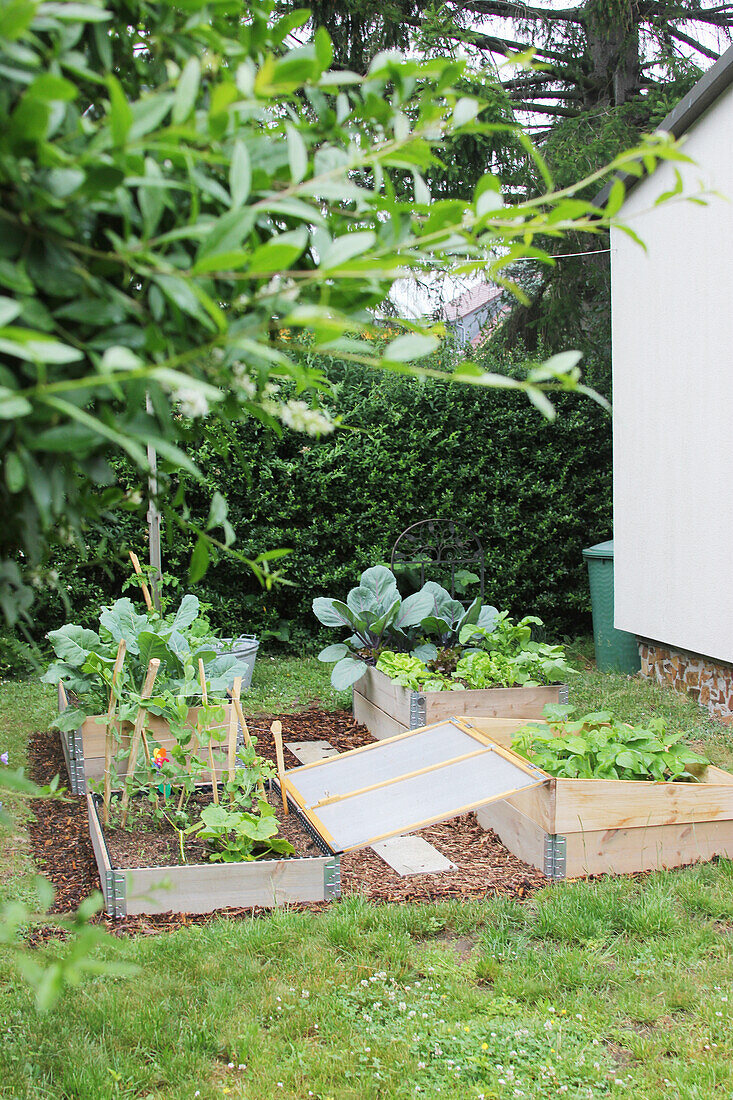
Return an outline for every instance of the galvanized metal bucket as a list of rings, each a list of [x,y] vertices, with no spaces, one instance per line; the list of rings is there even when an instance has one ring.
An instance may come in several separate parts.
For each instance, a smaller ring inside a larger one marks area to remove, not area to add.
[[[247,663],[247,670],[242,679],[242,691],[247,692],[250,687],[256,658],[259,646],[259,642],[255,635],[241,635],[236,638],[220,638],[213,645],[217,652],[231,654],[235,656],[240,660]]]

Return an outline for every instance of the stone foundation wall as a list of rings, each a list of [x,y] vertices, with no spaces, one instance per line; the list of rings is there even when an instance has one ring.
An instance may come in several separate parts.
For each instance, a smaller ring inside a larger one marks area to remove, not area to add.
[[[640,639],[639,646],[642,676],[672,687],[681,692],[691,694],[716,718],[728,725],[733,725],[733,665],[723,663],[704,656],[664,646],[658,643]]]

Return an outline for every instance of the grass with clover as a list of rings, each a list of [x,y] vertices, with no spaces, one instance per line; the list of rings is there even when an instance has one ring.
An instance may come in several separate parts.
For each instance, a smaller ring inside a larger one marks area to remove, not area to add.
[[[100,1100],[122,1097],[156,1100],[271,1099],[392,1100],[418,1096],[476,1100],[554,1097],[730,1098],[733,1093],[733,1045],[729,991],[733,986],[733,864],[723,861],[678,872],[552,886],[525,905],[499,898],[431,905],[375,906],[350,898],[319,913],[281,911],[237,922],[221,918],[169,934],[121,940],[117,951],[140,968],[136,980],[99,978],[66,993],[55,1011],[43,1017],[0,954],[0,1096],[20,1100]],[[726,730],[705,718],[695,705],[665,690],[620,676],[602,676],[586,665],[581,646],[575,653],[582,671],[572,685],[580,710],[608,706],[628,721],[659,714],[699,742],[716,763],[731,765]],[[316,663],[291,660],[255,667],[255,709],[285,710],[288,701],[326,698]],[[0,684],[4,743],[16,763],[28,733],[51,712],[47,692],[31,684]],[[0,851],[0,888],[6,897],[28,890],[29,858],[22,846],[23,822],[19,816],[15,849]]]

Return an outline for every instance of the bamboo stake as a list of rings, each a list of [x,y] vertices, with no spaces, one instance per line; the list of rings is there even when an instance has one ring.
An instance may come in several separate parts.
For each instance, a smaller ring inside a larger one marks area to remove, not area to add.
[[[219,798],[217,780],[213,752],[211,735],[211,731],[209,728],[208,750],[211,772],[211,779],[212,795],[214,804],[219,805]],[[203,659],[199,658],[199,675],[201,687],[202,701],[203,706],[208,706],[208,699],[206,685],[206,680]],[[199,722],[199,729],[201,727]]]
[[[282,725],[280,721],[276,719],[271,726],[271,731],[274,737],[276,752],[278,777],[280,785],[284,816],[288,816],[289,812],[287,801],[285,773],[282,737]]]
[[[233,696],[232,702],[236,711],[239,722],[241,724],[245,743],[248,748],[253,748],[253,745],[245,717],[242,710],[240,700],[238,696]],[[258,780],[258,790],[262,797],[266,798],[264,783],[261,776]]]
[[[147,585],[143,579],[141,586],[142,593],[148,610],[153,611],[153,602]],[[136,574],[142,578],[143,576],[138,557],[134,552],[130,551],[129,556]]]
[[[113,743],[112,722],[116,704],[114,691],[117,678],[122,669],[126,650],[126,641],[122,638],[119,643],[113,671],[109,697],[105,738],[104,786],[103,801],[103,825],[108,826],[111,795],[111,770],[113,750]]]
[[[122,816],[121,821],[123,828],[126,824],[130,789],[134,776],[140,740],[142,735],[147,713],[141,702],[137,712],[130,747],[130,755],[128,761],[127,775],[122,797]],[[149,662],[145,681],[141,693],[141,700],[149,698],[152,693],[153,686],[160,664],[160,659],[154,658]]]
[[[228,777],[230,782],[234,782],[235,774],[237,730],[237,714],[235,705],[232,704],[230,715],[228,746]],[[241,691],[242,677],[235,677],[232,689],[232,700],[239,699]]]

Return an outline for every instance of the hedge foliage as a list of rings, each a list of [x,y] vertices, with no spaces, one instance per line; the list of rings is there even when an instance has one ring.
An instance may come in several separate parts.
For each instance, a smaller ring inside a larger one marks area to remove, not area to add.
[[[284,567],[293,587],[277,587],[266,595],[240,564],[222,555],[195,590],[212,605],[211,619],[224,631],[277,631],[290,646],[309,649],[324,636],[310,610],[314,595],[345,595],[363,568],[388,559],[396,537],[407,525],[425,517],[458,517],[478,533],[486,550],[486,599],[516,614],[539,614],[555,637],[589,630],[589,588],[580,550],[609,536],[611,529],[611,417],[589,398],[569,393],[558,401],[558,419],[548,424],[522,395],[430,381],[424,382],[331,362],[326,369],[334,385],[333,410],[345,427],[319,443],[287,430],[279,439],[258,423],[208,429],[195,457],[205,472],[205,485],[185,484],[186,499],[193,518],[204,522],[212,495],[218,489],[228,501],[238,546],[249,555],[285,546],[294,552],[272,568]],[[116,593],[129,568],[122,555],[129,546],[144,556],[145,509],[119,517],[109,531],[106,574],[99,565],[78,563],[73,553],[56,564],[73,606],[75,621],[92,619],[99,600]],[[164,567],[184,581],[194,538],[170,531],[164,550]],[[65,615],[57,600],[49,600],[40,608],[39,631],[57,626]]]

